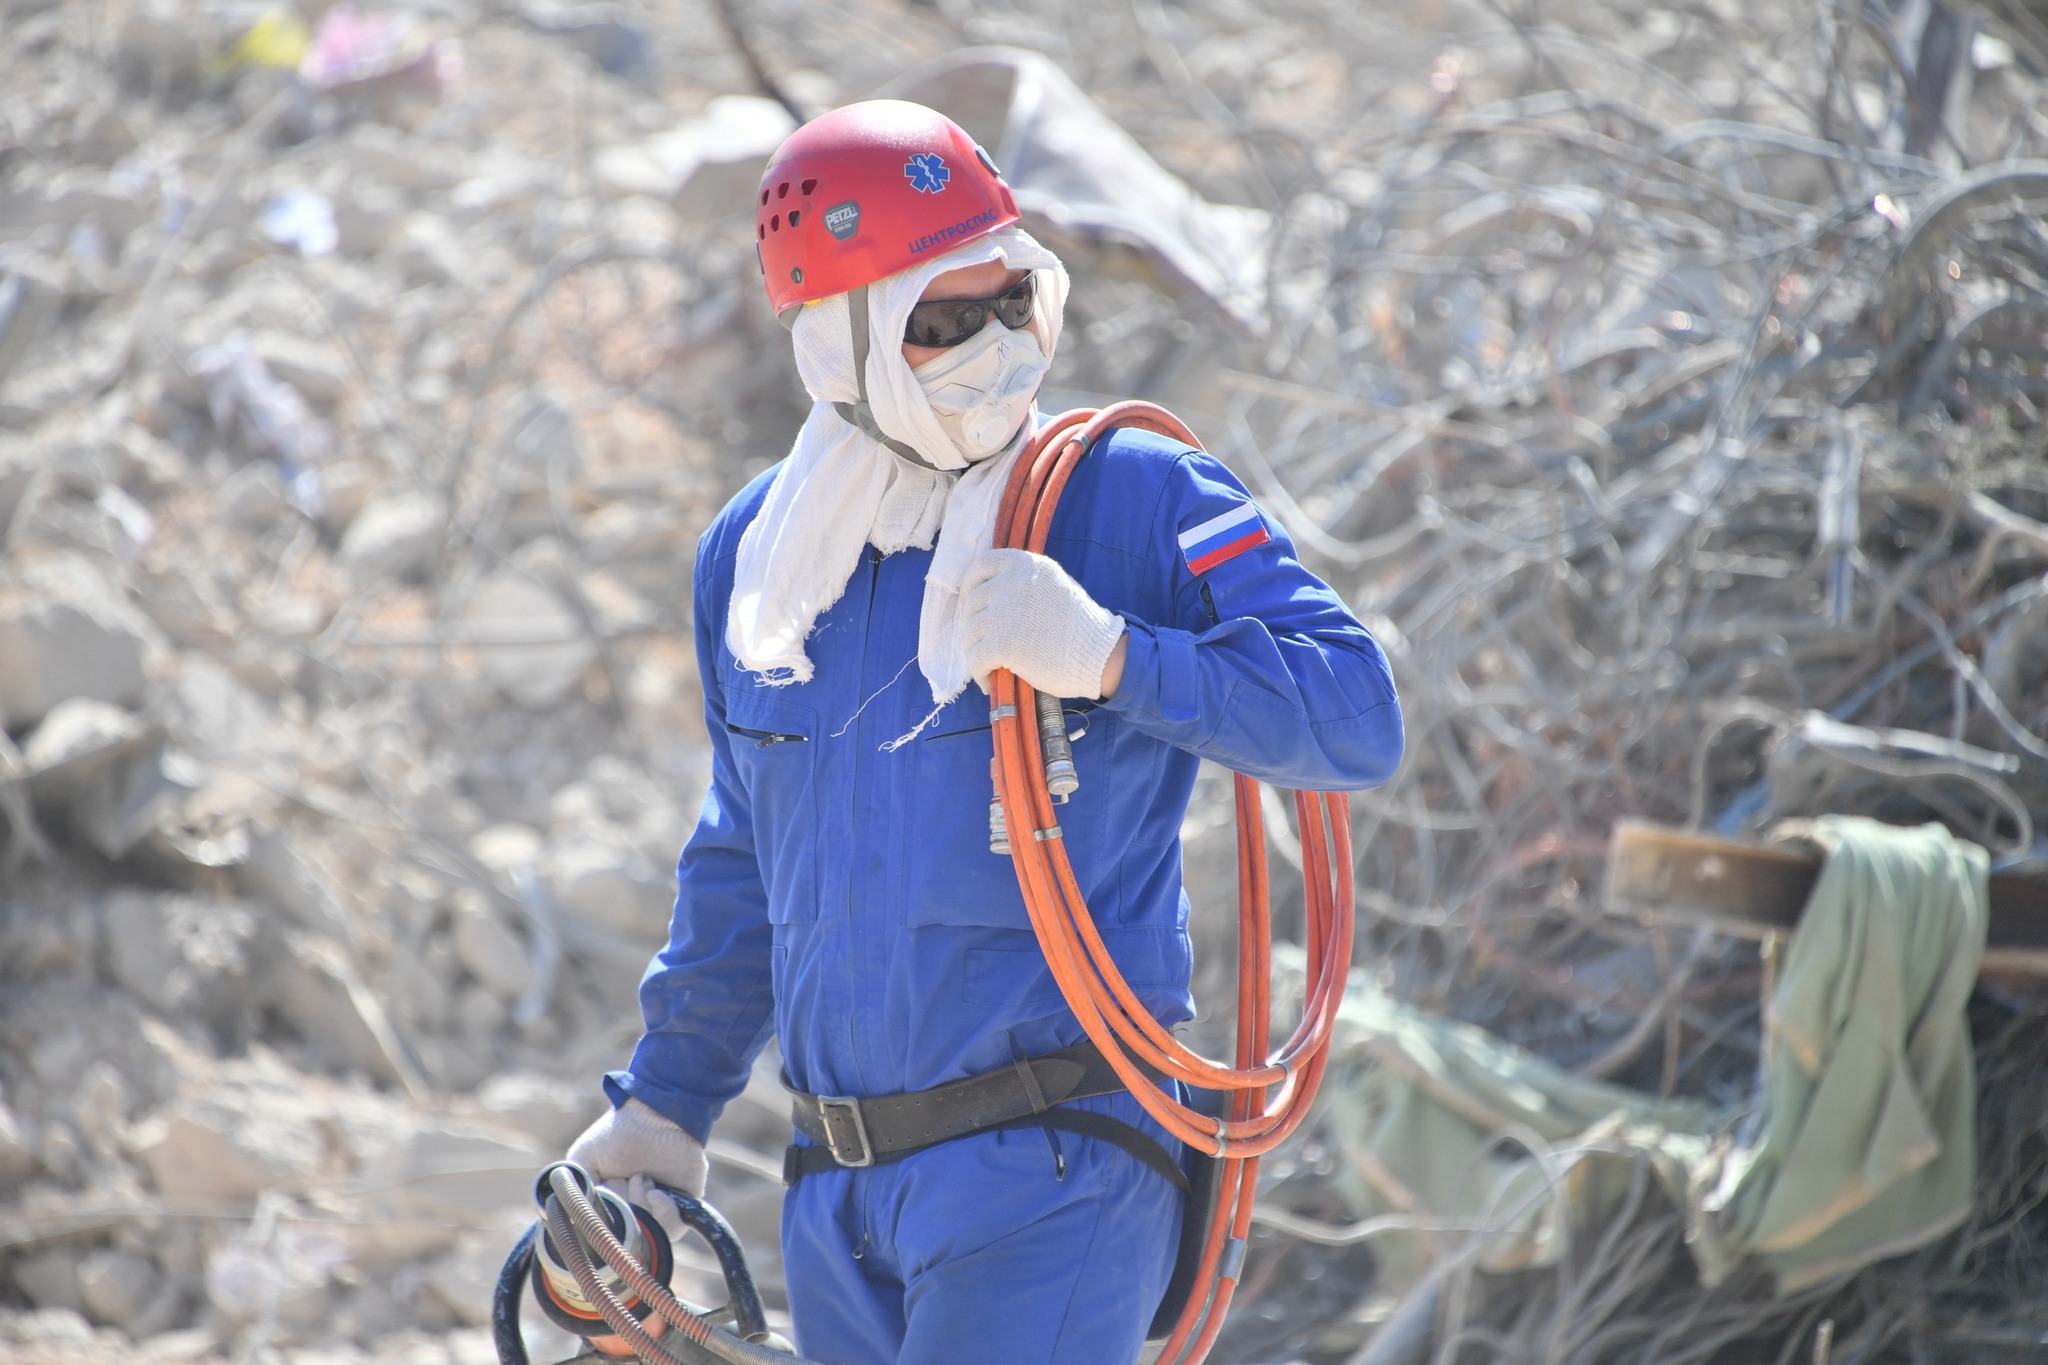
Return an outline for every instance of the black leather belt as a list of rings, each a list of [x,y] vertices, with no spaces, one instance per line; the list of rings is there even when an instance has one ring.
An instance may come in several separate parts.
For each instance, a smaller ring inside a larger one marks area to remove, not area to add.
[[[1030,1127],[1052,1128],[1113,1141],[1185,1189],[1187,1180],[1178,1163],[1149,1135],[1121,1121],[1090,1111],[1053,1111],[1063,1102],[1123,1092],[1127,1087],[1092,1042],[1085,1042],[1058,1052],[1016,1061],[1012,1066],[921,1091],[861,1098],[810,1095],[792,1090],[792,1122],[815,1146],[790,1145],[785,1155],[785,1183],[792,1184],[805,1175],[837,1168],[859,1168],[885,1163],[938,1144],[986,1131]],[[1146,1075],[1156,1081],[1160,1076],[1147,1066]]]

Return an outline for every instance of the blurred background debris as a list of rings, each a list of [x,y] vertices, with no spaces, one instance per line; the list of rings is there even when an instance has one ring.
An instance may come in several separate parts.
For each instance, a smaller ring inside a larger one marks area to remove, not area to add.
[[[1357,4],[1332,0],[843,0],[329,3],[318,0],[0,0],[0,1334],[0,1356],[27,1361],[486,1362],[489,1283],[521,1222],[532,1173],[604,1104],[595,1079],[631,1049],[638,971],[665,928],[673,861],[707,781],[686,581],[696,534],[732,491],[783,453],[807,406],[758,286],[746,204],[760,161],[799,117],[885,89],[938,104],[984,139],[1077,279],[1050,405],[1143,396],[1181,411],[1387,643],[1406,702],[1411,754],[1392,785],[1355,799],[1361,989],[1576,1076],[1702,1113],[1740,1108],[1755,1091],[1775,949],[1609,910],[1601,891],[1612,830],[1627,817],[1743,837],[1823,813],[1944,824],[2013,871],[2037,859],[2048,800],[2048,236],[2048,25],[2027,5]],[[2048,1328],[2044,995],[2032,978],[1988,968],[1969,1006],[1978,1078],[1976,1195],[1963,1225],[1908,1255],[1786,1292],[1756,1266],[1704,1286],[1647,1167],[1542,1264],[1482,1265],[1490,1231],[1400,1206],[1356,1230],[1366,1080],[1334,1087],[1319,1129],[1278,1155],[1219,1362],[2031,1360]],[[776,1157],[787,1131],[770,1057],[713,1141],[713,1187],[779,1311]],[[1188,881],[1201,908],[1234,885],[1228,782],[1209,773],[1189,818]],[[1198,916],[1202,999],[1229,999],[1222,915]]]

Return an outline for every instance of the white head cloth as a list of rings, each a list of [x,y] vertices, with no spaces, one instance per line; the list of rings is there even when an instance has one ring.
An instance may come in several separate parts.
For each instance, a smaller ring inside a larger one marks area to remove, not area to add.
[[[956,475],[916,468],[841,418],[831,404],[857,401],[847,294],[835,295],[803,307],[794,327],[795,361],[814,405],[738,551],[725,640],[741,666],[779,684],[809,681],[814,668],[803,647],[819,616],[840,599],[867,543],[886,553],[936,545],[921,607],[918,662],[939,705],[954,699],[969,682],[959,590],[972,560],[992,545],[995,514],[1014,458],[1037,421],[1036,408],[1021,437],[1001,452],[971,464],[940,425],[900,348],[910,310],[937,274],[994,260],[1037,272],[1036,307],[1044,325],[1048,355],[1056,348],[1069,281],[1060,260],[1019,229],[1009,228],[867,286],[872,337],[866,368],[869,401],[879,429]]]

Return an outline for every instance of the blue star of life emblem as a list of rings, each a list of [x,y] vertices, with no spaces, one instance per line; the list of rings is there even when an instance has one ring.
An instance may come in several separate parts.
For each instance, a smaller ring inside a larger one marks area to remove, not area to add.
[[[913,155],[906,162],[904,173],[918,192],[935,194],[944,190],[951,178],[951,173],[941,156],[935,153],[926,152]]]

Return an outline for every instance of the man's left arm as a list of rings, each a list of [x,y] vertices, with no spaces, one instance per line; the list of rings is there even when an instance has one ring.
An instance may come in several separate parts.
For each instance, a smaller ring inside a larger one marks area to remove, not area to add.
[[[1404,734],[1392,676],[1382,648],[1331,588],[1300,563],[1285,532],[1264,515],[1234,476],[1211,456],[1193,451],[1178,462],[1158,509],[1151,553],[1170,574],[1171,620],[1146,621],[1120,610],[1128,627],[1120,677],[1104,706],[1143,732],[1261,780],[1296,789],[1347,790],[1379,785],[1392,775],[1403,752]]]

